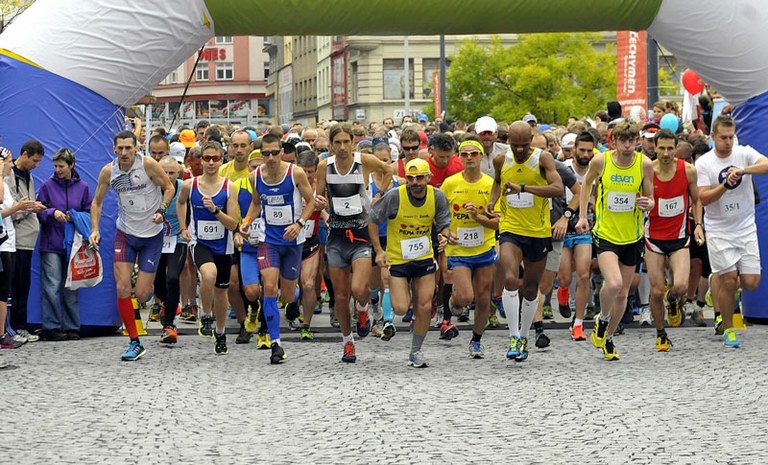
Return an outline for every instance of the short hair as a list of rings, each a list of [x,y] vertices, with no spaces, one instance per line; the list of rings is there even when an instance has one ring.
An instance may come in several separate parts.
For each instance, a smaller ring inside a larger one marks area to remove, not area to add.
[[[155,135],[160,135],[166,138],[168,134],[165,128],[161,126],[157,126],[157,127],[152,128],[151,133]]]
[[[436,149],[442,151],[455,151],[455,144],[453,138],[448,135],[440,133],[432,135],[429,139],[428,146]]]
[[[209,126],[205,131],[204,135],[207,139],[211,140],[212,139],[216,141],[220,141],[222,136],[221,135],[221,131],[215,126]]]
[[[231,133],[230,137],[230,141],[237,135],[242,135],[240,134],[247,136],[248,138],[249,143],[253,143],[250,134],[245,130],[236,130]]]
[[[721,126],[726,127],[731,127],[735,128],[736,124],[732,116],[722,114],[715,118],[712,124],[712,130],[713,134],[716,134]]]
[[[367,134],[364,128],[355,126],[357,127],[353,127],[352,132],[353,135],[358,137],[363,136],[363,137],[367,135]]]
[[[461,136],[460,138],[461,142],[467,141],[471,141],[482,142],[479,136],[475,134],[471,133],[463,133],[463,138]],[[462,133],[459,133],[460,137]]]
[[[329,139],[332,143],[336,136],[342,133],[345,133],[353,137],[353,131],[351,123],[337,123],[331,127],[329,134]]]
[[[711,150],[710,145],[706,143],[701,142],[693,145],[692,152],[692,158],[695,160],[700,156],[710,151]]]
[[[150,138],[149,143],[151,144],[159,142],[163,142],[167,146],[169,145],[168,141],[166,137],[158,134],[159,135],[154,135]]]
[[[61,148],[53,155],[52,160],[54,162],[58,161],[62,161],[71,166],[75,164],[75,155],[71,149],[67,148]]]
[[[296,164],[301,167],[317,167],[318,163],[318,158],[314,151],[310,150],[305,150],[298,154]]]
[[[273,143],[278,143],[281,147],[282,148],[280,137],[270,132],[270,133],[265,134],[261,139],[261,146],[263,146],[266,142],[266,144]]]
[[[677,135],[668,129],[662,129],[657,131],[654,137],[654,144],[658,144],[658,139],[670,139],[674,140],[676,146],[678,145],[679,139]]]
[[[218,151],[221,156],[224,156],[225,152],[223,147],[219,142],[208,140],[202,147],[201,151],[203,154],[206,150],[210,149],[214,149]]]
[[[37,154],[44,156],[44,147],[39,141],[32,139],[25,141],[19,153],[21,155],[26,152],[27,156],[31,157]]]
[[[191,147],[187,153],[187,158],[200,158],[202,155],[202,148],[199,146],[193,146],[195,147]]]
[[[209,121],[204,119],[198,122],[196,126],[196,129],[204,128],[208,128],[210,125]]]
[[[579,142],[585,142],[593,144],[593,146],[596,145],[596,140],[591,132],[585,130],[580,132],[576,137],[574,144],[574,147],[578,147]]]
[[[116,147],[117,140],[120,139],[125,139],[129,138],[133,140],[134,145],[137,145],[138,141],[136,136],[132,131],[124,130],[120,130],[114,137],[113,143]]]
[[[421,143],[421,139],[417,130],[411,127],[406,127],[402,132],[400,136],[400,141],[402,142],[404,141],[417,142]]]
[[[637,139],[640,135],[640,131],[638,126],[627,120],[622,120],[615,125],[611,134],[611,137],[615,140],[623,138],[632,139]]]

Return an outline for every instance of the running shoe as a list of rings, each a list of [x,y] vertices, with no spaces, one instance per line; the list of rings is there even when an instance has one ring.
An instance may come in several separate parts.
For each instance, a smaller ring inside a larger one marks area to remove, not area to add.
[[[441,324],[440,330],[440,334],[439,339],[449,341],[453,338],[459,336],[459,331],[455,325],[451,323],[444,319]]]
[[[550,344],[550,339],[542,330],[541,332],[537,332],[535,344],[537,348],[542,349],[548,347]]]
[[[660,352],[667,352],[672,345],[672,344],[668,337],[666,333],[662,333],[661,335],[657,336],[655,349]]]
[[[497,311],[503,318],[506,318],[506,315],[503,306],[502,298],[503,297],[500,296],[496,297],[492,297],[491,300],[491,310],[494,315]]]
[[[300,331],[300,339],[309,341],[314,339],[314,334],[310,328],[311,327],[303,326]]]
[[[340,325],[334,309],[331,309],[330,314],[330,325],[337,328],[341,326]]]
[[[290,330],[293,331],[298,331],[302,326],[302,322],[298,319],[300,318],[295,318],[297,319],[288,320],[288,325]]]
[[[453,302],[453,301],[452,297],[449,301],[449,308],[452,315],[457,317],[461,315],[464,309],[464,308],[459,306],[455,306]]]
[[[602,348],[604,359],[610,361],[619,360],[619,355],[616,349],[612,339],[604,339],[602,346]]]
[[[571,316],[571,309],[570,305],[566,303],[567,304],[559,304],[558,307],[560,315],[564,318],[570,318]]]
[[[426,360],[421,350],[410,354],[409,359],[409,363],[411,367],[418,368],[426,368],[428,365]]]
[[[298,302],[295,301],[290,303],[286,304],[285,311],[285,315],[287,320],[291,321],[297,319],[301,314]]]
[[[123,361],[135,361],[142,357],[146,352],[143,346],[138,339],[134,340],[131,340],[128,346],[128,349],[123,353],[121,357]]]
[[[148,321],[152,322],[156,322],[160,320],[161,316],[161,306],[158,304],[154,304],[151,308],[148,318]]]
[[[201,336],[206,337],[210,337],[208,338],[214,337],[214,332],[213,328],[214,318],[212,315],[203,315],[200,319],[198,333]]]
[[[384,325],[382,330],[381,341],[389,341],[394,337],[396,333],[396,328],[392,321],[388,321],[384,323]]]
[[[380,305],[377,303],[371,303],[370,308],[370,314],[373,320],[376,321],[380,320],[382,317],[382,313]]]
[[[355,345],[353,341],[348,341],[350,342],[345,343],[343,350],[343,355],[340,361],[347,363],[355,363],[356,361]]]
[[[167,326],[163,328],[163,333],[160,338],[160,343],[169,344],[173,344],[177,343],[178,338],[178,334],[176,330],[173,326]]]
[[[314,315],[315,314],[319,314],[322,312],[322,308],[323,302],[319,297],[316,304],[316,305],[313,310]]]
[[[372,323],[367,310],[360,311],[356,311],[358,316],[358,320],[356,326],[356,331],[359,337],[363,338],[367,337],[371,330]]]
[[[467,322],[469,321],[470,313],[470,309],[469,307],[465,307],[462,312],[457,318],[459,322]],[[494,312],[491,316],[491,317],[495,317],[495,313]],[[490,316],[489,319],[490,321]]]
[[[608,321],[601,320],[598,316],[598,318],[591,334],[591,342],[595,348],[600,348],[604,345],[605,341],[605,332],[608,325]],[[602,333],[602,336],[598,335]]]
[[[228,318],[231,319],[235,319],[237,318],[236,313],[234,309],[230,308],[229,312],[228,313]]]
[[[500,325],[500,323],[497,315],[495,313],[491,315],[490,315],[488,319],[488,324],[487,326],[493,329],[498,329]]]
[[[36,334],[31,333],[26,329],[21,329],[16,333],[20,336],[26,339],[26,341],[31,343],[39,341],[40,337]],[[78,333],[75,331],[67,331],[67,335],[73,332]],[[67,337],[67,340],[75,340],[68,337]]]
[[[573,340],[576,341],[586,341],[587,338],[585,334],[583,329],[583,325],[577,325],[573,326],[571,335]]]
[[[553,314],[552,310],[551,305],[543,305],[542,308],[542,315],[544,320],[549,320],[553,319]],[[567,317],[566,318],[570,318],[570,315]],[[562,310],[560,313],[563,314]]]
[[[215,341],[214,352],[217,355],[228,355],[228,350],[226,342],[226,334],[219,334],[214,332]]]
[[[684,313],[680,305],[680,299],[675,299],[675,301],[671,302],[668,300],[669,296],[669,290],[667,290],[664,295],[664,301],[667,312],[667,321],[671,327],[677,327],[681,326],[684,320]]]
[[[22,346],[24,343],[14,340],[7,332],[0,340],[0,348],[5,349],[16,349]]]
[[[185,321],[190,322],[194,322],[198,321],[198,316],[199,310],[197,305],[188,305],[182,313],[181,318]],[[186,310],[186,315],[185,313]]]
[[[402,318],[402,322],[406,323],[410,323],[413,319],[413,310],[409,308]]]
[[[585,320],[594,320],[596,315],[599,313],[596,309],[594,305],[587,305],[585,315]]]
[[[257,332],[259,323],[258,318],[259,306],[258,301],[253,305],[249,306],[245,321],[245,328],[249,333],[253,333]]]
[[[733,328],[729,328],[724,330],[723,337],[723,343],[725,347],[736,348],[740,348],[740,343],[737,337],[735,330]]]
[[[484,346],[478,341],[470,341],[468,345],[468,349],[470,358],[477,359],[483,359],[485,355],[484,350]]]
[[[370,335],[376,338],[380,338],[383,330],[383,321],[381,320],[374,320]]]
[[[715,334],[718,335],[723,335],[724,331],[723,320],[721,315],[717,315],[715,318],[714,323]]]
[[[641,327],[646,326],[653,326],[652,315],[650,309],[647,305],[640,307],[639,319],[639,323]]]
[[[528,348],[528,338],[521,338],[517,341],[518,347],[517,349],[518,355],[513,359],[517,362],[521,362],[527,360],[529,355]]]
[[[275,342],[271,343],[271,349],[270,364],[280,364],[287,359],[287,354],[286,356],[284,349],[280,345]]]
[[[695,307],[691,314],[691,320],[696,326],[703,327],[707,325],[705,320],[703,307],[694,306]]]
[[[235,343],[238,344],[247,344],[251,341],[253,334],[246,329],[245,325],[244,325],[240,327],[240,328],[238,336],[236,338]]]
[[[509,345],[508,350],[506,353],[506,357],[510,360],[515,359],[519,356],[520,352],[519,353],[520,348],[519,341],[520,343],[520,338],[516,336],[512,336],[509,340]]]
[[[271,341],[268,333],[264,332],[258,332],[257,335],[257,350],[264,350],[269,349],[271,345]]]

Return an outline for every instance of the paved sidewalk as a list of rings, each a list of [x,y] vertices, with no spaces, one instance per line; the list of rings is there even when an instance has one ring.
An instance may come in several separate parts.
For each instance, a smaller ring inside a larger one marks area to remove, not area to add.
[[[257,351],[254,344],[234,345],[235,328],[231,328],[229,356],[214,356],[213,340],[187,334],[173,347],[160,346],[156,327],[143,339],[148,353],[136,363],[119,362],[128,339],[118,336],[59,343],[41,342],[0,352],[0,357],[18,368],[0,370],[0,403],[4,416],[0,447],[8,463],[82,464],[163,463],[634,463],[765,463],[768,457],[766,398],[768,327],[753,326],[741,334],[743,349],[725,349],[711,328],[686,327],[668,330],[675,347],[667,354],[654,352],[654,330],[633,328],[615,340],[622,360],[608,363],[588,342],[572,342],[566,329],[549,330],[553,345],[544,351],[533,348],[528,362],[516,363],[505,360],[506,330],[490,331],[483,339],[487,354],[485,361],[467,358],[468,329],[450,343],[441,342],[432,330],[423,346],[431,367],[417,371],[406,364],[411,337],[404,325],[390,343],[370,337],[358,342],[358,364],[340,364],[341,344],[337,330],[329,328],[326,311],[314,320],[322,326],[314,342],[299,342],[297,333],[284,331],[284,345],[289,358],[282,366],[269,366],[269,351]],[[182,334],[195,332],[192,325],[180,324]]]

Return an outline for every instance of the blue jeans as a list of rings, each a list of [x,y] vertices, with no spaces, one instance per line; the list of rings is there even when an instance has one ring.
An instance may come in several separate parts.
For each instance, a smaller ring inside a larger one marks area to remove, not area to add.
[[[44,252],[40,254],[41,276],[42,304],[41,308],[42,316],[42,330],[79,331],[80,327],[80,321],[78,297],[78,291],[69,290],[64,287],[68,262],[68,257],[64,254]]]

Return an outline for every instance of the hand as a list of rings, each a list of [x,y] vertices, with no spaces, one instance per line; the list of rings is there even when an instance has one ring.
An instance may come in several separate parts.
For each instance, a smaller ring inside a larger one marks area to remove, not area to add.
[[[43,211],[46,208],[45,205],[38,201],[33,201],[33,204],[30,210],[31,212],[35,212],[35,213]]]
[[[471,202],[466,202],[463,206],[467,213],[473,220],[477,221],[477,207]]]
[[[650,198],[645,196],[638,196],[637,199],[636,203],[639,209],[643,211],[648,211],[652,209],[654,205],[654,201]]]
[[[382,249],[381,251],[377,251],[376,254],[376,261],[377,265],[383,268],[387,268],[389,265],[389,258],[386,252]]]
[[[494,211],[494,205],[489,203],[486,207],[485,215],[490,219],[500,218],[500,213]]]
[[[520,185],[509,182],[506,182],[502,190],[502,195],[506,195],[505,196],[519,193],[521,190]]]
[[[577,233],[581,234],[585,234],[589,232],[589,223],[586,217],[580,217],[575,227]]]
[[[209,212],[213,213],[215,212],[217,207],[210,197],[208,196],[203,196],[202,199],[204,208],[206,208]]]
[[[55,220],[61,223],[63,223],[67,221],[67,217],[68,215],[63,212],[59,210],[55,210],[54,215],[53,215]]]
[[[552,240],[561,240],[565,237],[566,231],[567,233],[568,220],[565,216],[561,216],[555,223],[552,227]]]
[[[448,243],[448,238],[444,235],[442,234],[438,234],[438,253],[442,253]]]
[[[696,226],[694,229],[694,237],[698,245],[703,245],[705,241],[705,235],[703,229],[704,228],[700,226]]]
[[[242,221],[239,228],[239,233],[245,236],[247,236],[250,234],[251,224],[252,223],[248,222]]]
[[[159,224],[164,222],[164,217],[162,214],[158,213],[154,213],[152,217],[152,222],[156,224]]]
[[[727,181],[730,186],[735,186],[741,179],[744,174],[744,168],[731,167],[727,173],[726,178],[727,176]]]
[[[448,244],[453,245],[457,245],[458,243],[458,236],[454,233],[452,232],[453,231],[449,232],[447,236],[447,240]]]
[[[191,234],[187,229],[185,229],[181,232],[180,236],[182,241],[186,243],[189,243],[191,240],[192,239]]]
[[[291,241],[296,239],[303,228],[299,223],[293,223],[285,228],[284,235],[284,240]]]
[[[233,238],[234,246],[238,248],[241,248],[243,244],[243,237],[240,233],[236,232]]]
[[[315,210],[322,210],[327,208],[328,206],[328,201],[324,196],[320,195],[316,195],[315,198]]]
[[[99,231],[95,230],[93,230],[89,238],[89,243],[94,249],[98,250],[98,248],[100,240],[100,235]]]

